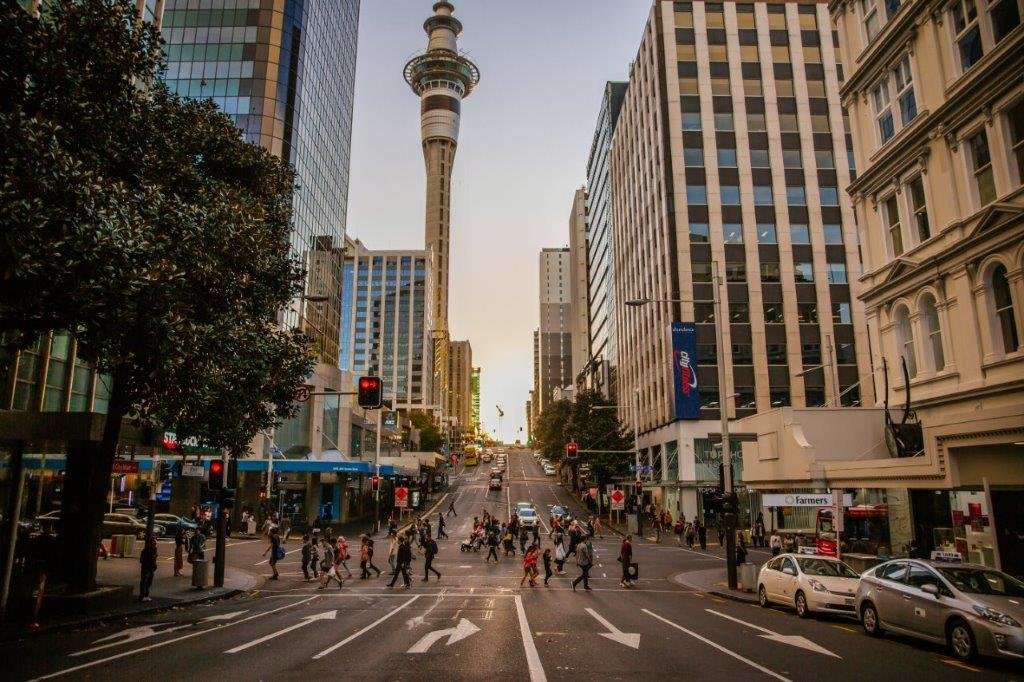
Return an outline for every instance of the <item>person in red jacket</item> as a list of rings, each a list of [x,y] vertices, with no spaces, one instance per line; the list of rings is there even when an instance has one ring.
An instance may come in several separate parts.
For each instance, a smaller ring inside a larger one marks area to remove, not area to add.
[[[633,552],[631,539],[632,535],[626,535],[623,540],[620,550],[619,560],[622,566],[622,578],[620,582],[620,587],[627,588],[633,586],[630,575],[630,567],[632,563],[632,554]]]

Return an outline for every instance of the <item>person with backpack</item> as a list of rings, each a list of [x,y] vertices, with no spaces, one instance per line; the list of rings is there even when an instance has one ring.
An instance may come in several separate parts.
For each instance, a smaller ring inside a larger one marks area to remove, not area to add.
[[[367,564],[369,560],[369,554],[365,536],[362,536],[359,550],[360,568],[360,579],[363,580],[368,579],[370,575]]]
[[[527,552],[527,544],[530,539],[530,529],[525,525],[520,526],[519,537],[520,551],[524,556]]]
[[[677,546],[682,547],[683,538],[686,526],[684,517],[680,517],[680,519],[676,521],[673,530],[677,540]]]
[[[273,574],[270,579],[275,580],[279,580],[279,573],[276,567],[278,560],[284,557],[284,549],[281,545],[281,541],[278,529],[275,527],[270,530],[269,544],[263,555],[271,554],[269,561]]]
[[[425,561],[423,582],[429,581],[429,573],[432,571],[436,576],[439,581],[442,575],[431,565],[438,551],[438,546],[435,540],[428,535],[424,544],[424,551]]]
[[[620,581],[620,586],[624,588],[633,587],[631,578],[630,569],[632,562],[632,536],[627,534],[624,538],[620,548],[620,553],[618,559],[621,563],[622,567],[622,577]]]
[[[685,531],[686,543],[689,549],[693,549],[695,538],[695,531],[693,523],[688,523]]]
[[[559,575],[565,575],[564,563],[568,555],[564,542],[564,534],[560,529],[554,536],[555,553],[554,556],[556,564],[556,570]]]
[[[590,592],[589,581],[589,572],[593,564],[593,548],[590,539],[586,538],[576,547],[576,556],[577,564],[581,571],[581,575],[572,581],[572,588],[576,592],[576,586],[582,581],[585,590]]]

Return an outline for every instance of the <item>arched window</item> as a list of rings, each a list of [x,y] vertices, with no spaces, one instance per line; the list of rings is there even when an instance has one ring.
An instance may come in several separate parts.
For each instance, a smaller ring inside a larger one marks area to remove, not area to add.
[[[908,309],[902,305],[895,314],[898,348],[900,354],[906,361],[909,376],[913,378],[917,376],[916,356],[915,358],[913,331]]]
[[[991,287],[996,318],[1004,353],[1015,352],[1019,347],[1019,338],[1015,320],[1010,285],[1007,276],[1007,270],[1005,266],[999,265],[992,270],[991,279]]]
[[[929,293],[922,297],[920,305],[920,312],[922,323],[922,330],[925,337],[925,348],[932,366],[932,371],[937,372],[941,371],[945,366],[940,325],[934,296]]]

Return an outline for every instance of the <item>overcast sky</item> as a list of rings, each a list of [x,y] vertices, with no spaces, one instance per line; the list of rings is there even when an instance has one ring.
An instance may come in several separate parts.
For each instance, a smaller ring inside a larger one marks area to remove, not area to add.
[[[482,83],[463,104],[460,136],[453,177],[450,292],[451,338],[471,340],[474,364],[482,368],[481,419],[490,434],[499,426],[495,405],[504,407],[503,436],[513,440],[525,423],[525,402],[532,387],[532,332],[538,324],[538,254],[542,247],[568,246],[568,221],[574,189],[585,183],[585,167],[605,81],[626,79],[651,6],[649,0],[455,0],[456,16],[465,24],[459,46],[479,65]],[[418,101],[401,77],[405,61],[426,48],[423,20],[431,14],[432,0],[363,0],[361,12],[347,231],[371,248],[424,248],[424,173],[420,139]]]

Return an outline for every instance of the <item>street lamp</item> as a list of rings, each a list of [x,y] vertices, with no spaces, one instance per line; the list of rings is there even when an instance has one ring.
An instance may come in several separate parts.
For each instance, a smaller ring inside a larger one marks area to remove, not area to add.
[[[735,557],[735,523],[736,519],[733,498],[732,467],[727,406],[725,401],[726,389],[725,354],[720,289],[723,283],[719,272],[718,261],[712,260],[712,267],[714,275],[713,299],[716,340],[719,399],[719,408],[721,423],[722,453],[725,495],[726,552],[728,585],[730,589],[737,589],[737,577]],[[625,301],[625,305],[632,307],[640,307],[653,303],[695,303],[699,301],[680,299],[663,299],[637,298]],[[635,426],[638,431],[639,416]]]

